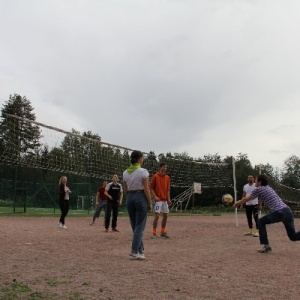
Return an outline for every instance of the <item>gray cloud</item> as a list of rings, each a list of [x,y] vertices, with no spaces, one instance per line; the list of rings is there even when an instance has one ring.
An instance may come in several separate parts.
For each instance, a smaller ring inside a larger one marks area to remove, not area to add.
[[[206,154],[236,155],[240,152],[247,153],[253,164],[265,163],[280,166],[290,154],[300,155],[296,134],[299,130],[299,80],[300,74],[298,30],[300,23],[298,16],[300,4],[294,0],[287,2],[266,0],[258,1],[208,1],[136,1],[98,1],[94,0],[60,1],[11,0],[0,2],[0,30],[1,34],[0,63],[0,99],[5,102],[12,93],[26,95],[32,102],[39,122],[68,130],[91,131],[100,135],[104,141],[145,151],[153,150],[158,154],[162,152],[186,152],[196,157]]]

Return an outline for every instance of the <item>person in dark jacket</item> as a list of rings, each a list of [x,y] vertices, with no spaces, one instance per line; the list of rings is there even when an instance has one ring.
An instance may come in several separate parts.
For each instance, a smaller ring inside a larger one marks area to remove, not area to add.
[[[59,204],[61,211],[61,215],[59,221],[59,227],[65,229],[67,229],[67,226],[65,224],[65,217],[67,216],[69,209],[69,195],[71,194],[71,190],[67,187],[67,178],[66,176],[62,176],[59,181],[58,194],[59,192]]]

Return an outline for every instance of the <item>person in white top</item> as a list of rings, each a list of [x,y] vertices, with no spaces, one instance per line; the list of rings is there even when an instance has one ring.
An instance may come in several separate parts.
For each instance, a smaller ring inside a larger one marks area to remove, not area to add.
[[[258,202],[259,204],[258,198],[253,199],[253,200],[246,202],[245,206],[247,219],[249,230],[245,235],[250,236],[259,237],[258,224]],[[248,184],[244,185],[243,190],[243,198],[249,195],[251,195],[252,191],[257,188],[255,185],[254,179],[253,175],[248,175]],[[254,231],[252,217],[253,216],[255,222],[256,228]]]
[[[147,212],[151,212],[152,209],[150,192],[149,185],[149,173],[147,169],[142,168],[143,160],[143,153],[135,149],[131,154],[130,165],[123,173],[124,192],[126,195],[126,200],[127,208],[133,233],[133,238],[131,248],[130,259],[137,259],[141,260],[145,259],[144,247],[143,242],[143,234],[145,229],[147,218]]]
[[[59,227],[66,229],[67,229],[67,226],[65,224],[65,219],[68,213],[69,209],[69,195],[71,194],[71,190],[67,186],[67,178],[66,176],[62,176],[59,181],[58,191],[59,197],[59,204],[61,211],[61,215],[59,221]]]

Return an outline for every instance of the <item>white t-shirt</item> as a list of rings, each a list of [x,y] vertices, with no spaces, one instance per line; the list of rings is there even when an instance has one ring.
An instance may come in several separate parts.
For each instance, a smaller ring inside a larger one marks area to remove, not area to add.
[[[64,187],[65,191],[65,200],[69,200],[69,191],[70,191],[68,187],[66,186]]]
[[[244,185],[243,190],[244,193],[245,191],[246,196],[251,195],[252,191],[256,189],[257,188],[254,183],[252,185],[248,184]],[[256,198],[247,202],[246,201],[246,205],[254,205],[258,204],[258,198]]]
[[[144,188],[143,180],[147,177],[149,176],[149,172],[145,169],[143,168],[139,168],[132,172],[130,175],[126,169],[123,174],[123,179],[126,183],[127,185],[128,191],[141,190],[145,189]]]

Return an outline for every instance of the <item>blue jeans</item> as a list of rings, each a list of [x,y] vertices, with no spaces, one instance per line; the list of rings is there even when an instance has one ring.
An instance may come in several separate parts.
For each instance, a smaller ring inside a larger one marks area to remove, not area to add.
[[[281,209],[268,214],[259,219],[258,222],[260,241],[261,244],[269,244],[268,239],[266,227],[267,224],[271,224],[281,222],[284,224],[288,236],[291,241],[296,241],[300,240],[300,232],[296,232],[295,230],[294,219],[293,213],[289,207],[288,207]]]
[[[146,197],[144,193],[127,193],[127,199],[126,203],[132,229],[133,233],[133,236],[131,252],[136,253],[140,252],[141,254],[144,250],[143,241],[142,241],[144,230],[146,225],[147,217],[147,212],[148,206]]]
[[[103,210],[106,214],[107,206],[107,200],[100,200],[100,201],[96,207],[95,210],[95,212],[93,217],[93,221],[95,221],[96,218],[99,218],[100,214],[103,208]]]

